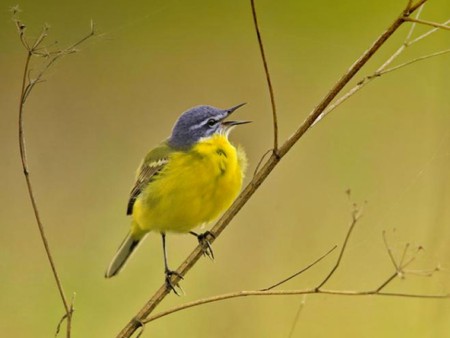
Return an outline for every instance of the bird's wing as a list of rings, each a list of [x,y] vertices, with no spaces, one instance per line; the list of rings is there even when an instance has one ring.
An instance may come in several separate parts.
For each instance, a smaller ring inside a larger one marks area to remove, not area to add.
[[[173,151],[166,142],[150,151],[144,159],[141,165],[139,166],[135,183],[130,193],[130,196],[127,207],[127,215],[131,215],[133,210],[134,203],[138,197],[148,184],[155,179],[158,174],[164,167],[168,162],[170,153]]]

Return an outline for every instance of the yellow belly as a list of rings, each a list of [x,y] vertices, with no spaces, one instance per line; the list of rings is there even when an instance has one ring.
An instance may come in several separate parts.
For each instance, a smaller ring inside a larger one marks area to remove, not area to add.
[[[228,142],[227,138],[221,135],[216,135],[210,138],[201,141],[189,151],[183,152],[175,152],[170,155],[169,162],[163,169],[156,179],[150,183],[136,201],[133,210],[133,218],[136,229],[132,232],[146,232],[150,231],[171,232],[187,232],[198,226],[211,221],[216,218],[230,206],[241,189],[245,159],[243,151],[237,151],[235,147]]]

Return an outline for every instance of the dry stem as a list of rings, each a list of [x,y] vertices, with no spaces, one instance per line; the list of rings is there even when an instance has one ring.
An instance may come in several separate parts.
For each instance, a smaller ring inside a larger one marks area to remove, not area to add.
[[[19,145],[22,167],[26,182],[29,196],[43,245],[63,304],[65,310],[65,314],[60,321],[57,328],[58,334],[61,323],[67,319],[66,333],[66,337],[70,338],[73,309],[73,304],[69,303],[65,294],[50,248],[34,194],[27,159],[27,155],[24,128],[24,106],[29,95],[36,84],[42,82],[42,77],[49,68],[61,57],[70,54],[74,52],[74,48],[90,37],[94,35],[94,27],[91,23],[91,32],[85,37],[65,50],[57,51],[48,61],[35,79],[31,79],[29,70],[31,61],[33,56],[42,56],[39,50],[40,46],[47,36],[49,27],[45,24],[40,34],[30,46],[25,35],[26,26],[15,17],[19,10],[16,6],[12,9],[13,15],[13,19],[17,27],[20,40],[27,52],[22,80],[22,84],[19,105],[18,127],[19,135]]]
[[[377,78],[383,75],[402,68],[417,62],[421,61],[441,55],[449,53],[449,49],[433,53],[410,60],[399,65],[387,68],[389,66],[409,47],[422,40],[437,31],[450,22],[450,20],[448,20],[442,24],[435,25],[435,28],[434,28],[412,40],[411,37],[414,31],[417,22],[423,8],[423,4],[419,9],[415,19],[405,18],[405,21],[409,21],[413,22],[409,31],[403,43],[380,67],[372,74],[365,77],[361,80],[352,88],[348,92],[343,95],[327,108],[315,122],[314,125],[321,121],[324,117],[343,103],[372,81]]]
[[[432,295],[386,292],[381,291],[392,282],[395,278],[403,276],[406,272],[404,269],[413,262],[414,256],[408,261],[404,263],[404,258],[410,245],[406,245],[405,250],[399,263],[397,263],[387,242],[386,234],[383,230],[383,238],[386,249],[393,264],[395,269],[394,273],[380,283],[376,288],[362,291],[322,289],[322,286],[328,281],[338,268],[342,259],[344,253],[348,246],[349,239],[354,228],[363,213],[361,209],[356,208],[352,213],[352,218],[340,251],[337,261],[325,279],[314,288],[299,290],[281,290],[273,291],[273,288],[280,285],[304,272],[330,253],[334,248],[317,260],[289,278],[281,281],[273,286],[260,290],[240,291],[223,294],[205,298],[179,305],[151,316],[140,322],[140,326],[155,320],[186,309],[214,302],[222,301],[227,299],[244,297],[249,296],[279,296],[296,295],[319,294],[325,294],[345,296],[366,296],[371,295],[397,297],[420,298],[430,299],[431,298],[450,298],[450,294],[438,294]],[[437,271],[437,268],[426,272],[428,273]]]
[[[425,25],[431,26],[442,29],[446,30],[450,30],[450,26],[444,25],[446,24],[441,24],[429,21],[419,19],[409,18],[405,18],[405,21],[408,21]]]
[[[274,93],[273,89],[270,75],[263,44],[258,23],[256,11],[255,4],[254,0],[251,0],[251,5],[253,20],[254,25],[257,36],[258,43],[263,64],[267,82],[268,90],[270,96],[272,112],[273,126],[273,152],[277,155],[278,149],[278,128],[277,113]]]

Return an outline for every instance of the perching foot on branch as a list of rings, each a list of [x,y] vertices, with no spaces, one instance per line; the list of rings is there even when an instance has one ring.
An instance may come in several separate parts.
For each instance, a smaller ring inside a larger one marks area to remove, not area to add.
[[[208,239],[209,236],[215,239],[215,235],[211,232],[209,231],[203,232],[205,233],[197,234],[196,232],[190,231],[190,235],[191,234],[197,237],[199,243],[202,247],[203,256],[204,255],[208,257],[212,260],[214,260],[214,254],[211,245],[210,241]]]
[[[173,284],[172,277],[174,275],[180,278],[181,280],[184,279],[182,275],[175,271],[167,269],[166,267],[165,272],[165,282],[167,289],[171,290],[178,296],[180,296],[180,294],[177,290],[177,288],[182,292],[180,293],[184,293],[183,289],[179,286],[178,282]]]

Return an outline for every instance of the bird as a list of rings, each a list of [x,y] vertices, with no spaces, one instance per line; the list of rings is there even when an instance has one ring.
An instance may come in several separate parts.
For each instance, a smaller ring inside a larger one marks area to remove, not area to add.
[[[196,236],[205,254],[214,257],[207,237],[214,235],[208,231],[202,234],[194,232],[195,228],[211,222],[223,213],[232,203],[240,192],[247,164],[246,155],[242,147],[233,145],[228,139],[230,131],[235,127],[252,121],[225,120],[245,103],[226,109],[220,109],[212,106],[202,105],[191,108],[180,115],[173,127],[170,137],[148,152],[138,168],[134,185],[130,193],[127,208],[127,215],[131,216],[131,225],[129,231],[106,270],[105,277],[109,278],[118,274],[139,245],[150,232],[160,232],[162,240],[165,280],[167,287],[177,293],[172,281],[172,275],[183,277],[168,267],[166,240],[166,233],[189,233]]]

